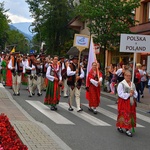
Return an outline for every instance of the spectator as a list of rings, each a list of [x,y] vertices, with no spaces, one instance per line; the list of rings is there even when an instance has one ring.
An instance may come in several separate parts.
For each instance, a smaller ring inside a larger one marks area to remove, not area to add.
[[[148,83],[149,95],[150,93],[150,75],[148,75]]]
[[[142,66],[141,71],[143,72],[143,76],[141,78],[141,96],[143,99],[144,95],[144,89],[147,81],[147,77],[146,66]]]

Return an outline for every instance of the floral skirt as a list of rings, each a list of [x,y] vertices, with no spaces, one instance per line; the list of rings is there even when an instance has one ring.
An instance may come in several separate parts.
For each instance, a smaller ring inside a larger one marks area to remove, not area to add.
[[[49,81],[48,80],[48,85],[46,91],[46,95],[44,100],[44,104],[47,105],[49,105],[54,106],[58,104],[60,99],[60,86],[59,88],[58,82],[54,81],[55,82]]]
[[[116,126],[119,127],[124,128],[129,130],[130,129],[134,127],[136,127],[136,103],[134,103],[131,107],[130,102],[129,98],[128,100],[123,100],[122,98],[118,98],[118,114]]]

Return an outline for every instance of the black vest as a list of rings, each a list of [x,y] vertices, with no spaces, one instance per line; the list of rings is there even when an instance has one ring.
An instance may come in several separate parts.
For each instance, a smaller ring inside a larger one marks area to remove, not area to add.
[[[31,75],[31,70],[27,69],[26,70],[26,74]],[[29,66],[32,67],[32,60],[30,60]]]
[[[67,84],[70,86],[75,86],[76,80],[76,74],[72,76],[68,76]],[[77,65],[75,65],[72,63],[70,63],[71,72],[72,71],[76,71],[77,67]],[[78,80],[76,85],[79,86],[81,86],[82,82],[82,79],[80,79]],[[81,73],[81,68],[80,66],[78,75],[82,74]]]

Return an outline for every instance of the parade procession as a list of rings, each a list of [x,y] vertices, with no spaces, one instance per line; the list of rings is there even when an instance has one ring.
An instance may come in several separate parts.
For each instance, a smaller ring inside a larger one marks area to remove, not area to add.
[[[55,0],[10,0],[0,0],[0,150],[128,150],[149,150],[150,122],[150,0]]]

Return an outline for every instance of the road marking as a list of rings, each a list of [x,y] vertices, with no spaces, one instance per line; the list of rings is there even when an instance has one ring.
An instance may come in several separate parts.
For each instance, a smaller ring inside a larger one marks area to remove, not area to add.
[[[0,88],[4,88],[4,87],[2,83],[0,83]]]
[[[69,112],[68,109],[68,105],[69,104],[60,102],[59,105],[61,107],[67,110],[70,114],[71,113],[80,118],[91,124],[95,126],[111,126],[111,125],[99,119],[98,119],[95,117],[89,114],[84,112],[85,111],[79,112],[79,113],[75,111],[71,111]],[[77,110],[75,109],[77,108],[73,107],[74,110]]]
[[[138,113],[136,113],[137,118],[138,118],[146,122],[150,123],[150,117],[145,116]],[[112,108],[117,109],[117,106],[115,105],[107,105]]]
[[[43,114],[53,121],[57,124],[66,124],[75,125],[75,124],[61,115],[55,111],[51,111],[49,107],[38,101],[25,100],[27,101],[27,102]]]
[[[100,107],[97,107],[97,111],[106,116],[116,121],[117,119],[117,115],[107,110]],[[136,124],[138,128],[139,127],[145,127],[141,125],[139,125],[141,124]],[[84,105],[88,107],[88,104],[82,104]]]

